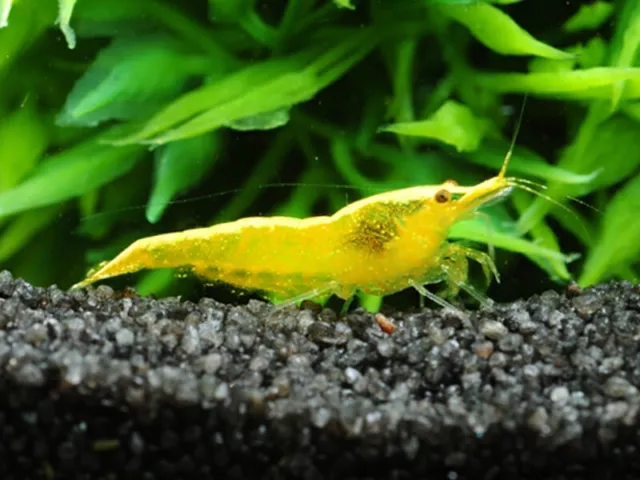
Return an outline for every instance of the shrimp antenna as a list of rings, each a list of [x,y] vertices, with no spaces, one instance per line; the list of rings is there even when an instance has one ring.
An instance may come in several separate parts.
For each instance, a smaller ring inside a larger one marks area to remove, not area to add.
[[[532,181],[527,179],[517,178],[513,178],[512,181],[529,186],[536,187],[542,190],[548,190],[547,186],[538,182]],[[576,197],[567,195],[564,197],[571,201],[581,205],[591,210],[596,213],[601,214],[603,213],[599,209],[588,203],[583,201]]]
[[[512,185],[516,187],[540,197],[553,204],[560,208],[576,219],[580,220],[579,216],[573,211],[565,205],[556,200],[549,196],[542,193],[526,183],[519,182],[519,179],[512,179]],[[592,239],[587,229],[581,221],[580,224],[583,231],[587,238]],[[580,203],[588,204],[575,199]],[[599,210],[592,207],[597,211]]]
[[[349,190],[361,190],[357,185],[331,184],[317,184],[302,182],[283,182],[275,183],[263,184],[252,188],[260,190],[267,189],[287,187],[306,187],[325,188]],[[225,196],[236,193],[244,192],[245,187],[236,188],[185,198],[171,200],[168,205],[188,204],[196,201]],[[144,205],[124,207],[110,210],[89,215],[83,216],[80,220],[87,220],[120,213],[138,211],[143,209],[147,206],[162,202],[152,202]]]
[[[527,94],[525,92],[519,115],[509,148],[507,152],[501,169],[498,176],[500,178],[504,178],[513,153],[521,125],[524,114],[525,107],[527,98]]]

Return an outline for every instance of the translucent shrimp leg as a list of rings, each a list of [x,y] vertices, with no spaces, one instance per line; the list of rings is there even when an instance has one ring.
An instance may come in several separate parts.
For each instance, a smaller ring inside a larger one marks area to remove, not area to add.
[[[461,312],[461,310],[454,306],[450,303],[445,300],[441,297],[431,292],[425,288],[423,284],[418,283],[410,279],[409,285],[417,291],[422,297],[427,298],[437,304],[444,308],[450,309],[457,312]]]
[[[446,297],[455,297],[461,289],[467,293],[475,299],[482,305],[487,305],[491,303],[489,299],[467,282],[469,265],[469,260],[473,260],[480,264],[487,281],[490,282],[492,276],[495,277],[498,284],[500,280],[498,271],[490,255],[482,251],[478,250],[458,244],[446,244],[445,249],[444,260],[441,268],[445,274],[447,283],[447,288],[443,294]]]
[[[278,311],[297,304],[306,300],[315,300],[321,302],[325,300],[339,290],[339,284],[336,282],[330,282],[325,287],[312,289],[304,293],[287,299],[275,305],[273,311]]]

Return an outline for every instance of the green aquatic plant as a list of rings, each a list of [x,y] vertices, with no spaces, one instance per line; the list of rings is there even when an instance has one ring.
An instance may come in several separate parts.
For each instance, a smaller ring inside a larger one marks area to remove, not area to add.
[[[302,216],[330,213],[360,196],[418,184],[436,184],[452,177],[462,184],[474,184],[498,172],[524,95],[529,98],[509,173],[535,181],[546,199],[520,192],[487,210],[487,216],[458,224],[451,233],[453,239],[496,246],[502,275],[515,279],[525,266],[542,279],[588,285],[611,278],[637,279],[640,248],[640,222],[634,220],[640,191],[638,136],[640,132],[640,6],[634,1],[577,3],[568,15],[554,0],[540,0],[534,9],[521,1],[439,0],[348,1],[282,0],[266,4],[249,0],[210,0],[180,4],[166,0],[64,0],[47,2],[0,0],[0,265],[38,284],[70,285],[82,277],[86,269],[111,257],[135,238],[259,214]],[[175,275],[159,270],[136,278],[142,293],[171,293]],[[579,199],[595,207],[591,209],[569,199]],[[380,299],[363,300],[373,309]]]

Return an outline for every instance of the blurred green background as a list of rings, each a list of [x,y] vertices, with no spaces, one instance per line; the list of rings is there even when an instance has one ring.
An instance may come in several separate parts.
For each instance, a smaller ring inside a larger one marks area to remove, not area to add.
[[[496,174],[506,154],[525,93],[528,99],[509,174],[547,185],[543,199],[522,190],[487,210],[487,216],[456,225],[450,236],[485,248],[488,241],[495,246],[503,283],[491,287],[489,295],[497,299],[515,298],[575,279],[583,286],[614,278],[637,280],[640,245],[640,67],[640,1],[614,1],[330,0],[197,0],[0,0],[0,267],[43,287],[53,283],[65,288],[80,280],[91,266],[114,256],[136,238],[256,215],[278,214],[299,217],[330,213],[363,196],[407,186],[440,183],[450,178],[469,185]],[[108,282],[115,286],[134,285],[144,294],[202,293],[196,281],[164,270]],[[569,206],[571,214],[549,200]]]

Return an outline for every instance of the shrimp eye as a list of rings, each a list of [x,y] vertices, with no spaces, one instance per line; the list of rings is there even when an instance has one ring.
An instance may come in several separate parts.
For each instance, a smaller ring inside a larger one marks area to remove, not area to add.
[[[434,198],[437,203],[447,203],[451,198],[451,192],[445,189],[440,189],[442,190],[437,191]]]

